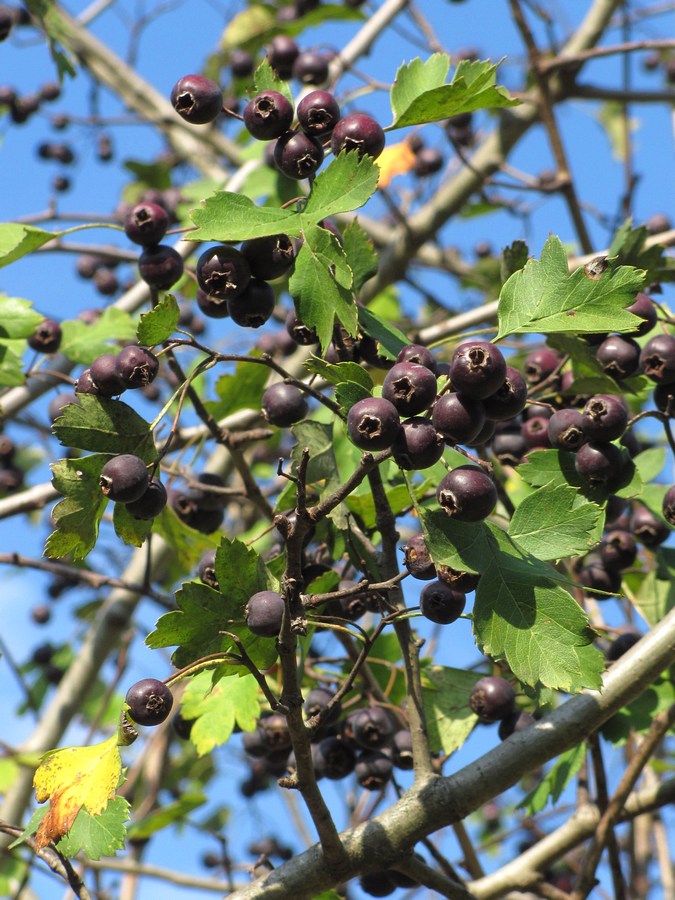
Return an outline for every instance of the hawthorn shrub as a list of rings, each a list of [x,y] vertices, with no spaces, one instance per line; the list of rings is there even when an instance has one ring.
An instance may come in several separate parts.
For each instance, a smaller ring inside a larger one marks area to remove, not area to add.
[[[0,297],[0,517],[31,529],[32,552],[19,554],[9,539],[0,558],[19,584],[45,572],[44,592],[3,629],[1,665],[19,681],[24,699],[4,733],[0,781],[1,886],[14,897],[47,866],[77,897],[131,895],[116,879],[149,876],[239,898],[383,896],[402,890],[451,897],[587,897],[599,883],[614,897],[646,896],[654,885],[672,885],[664,823],[672,800],[673,594],[675,323],[670,307],[673,231],[657,205],[645,225],[632,221],[633,194],[645,163],[631,142],[629,109],[644,100],[672,102],[673,41],[643,41],[625,7],[614,0],[588,0],[567,35],[538,7],[512,0],[509,14],[522,49],[500,67],[474,50],[440,49],[423,13],[404,2],[239,4],[221,39],[169,84],[152,86],[63,7],[35,1],[0,14],[0,33],[44,38],[59,76],[33,97],[0,85],[0,109],[10,132],[87,75],[163,139],[166,151],[150,163],[125,162],[128,178],[118,207],[101,223],[53,209],[0,225],[0,264],[46,265],[45,251],[70,252],[76,234],[78,290],[59,321],[41,311],[40,298]],[[571,170],[562,133],[568,103],[606,101],[601,117],[627,173],[620,217],[581,192]],[[557,201],[546,231],[525,241],[518,218],[501,250],[484,241],[471,253],[453,247],[451,224],[551,200]],[[190,829],[208,872],[194,873],[183,857],[153,869],[154,849],[179,829]],[[377,55],[401,17],[428,50],[398,64]],[[511,160],[530,133],[549,143],[554,170],[522,173]],[[97,165],[114,163],[114,125],[93,114],[81,126],[97,136]],[[623,80],[600,89],[583,80],[601,55],[623,60]],[[241,848],[242,816],[263,798],[269,832]],[[45,637],[24,657],[15,653],[10,628],[26,629],[26,615]],[[76,152],[41,135],[38,158],[72,167]],[[309,42],[338,22],[352,29],[349,43],[333,51]],[[635,91],[626,72],[640,59],[661,90]],[[277,809],[283,796],[305,823],[295,837]],[[236,766],[240,806],[215,787]],[[446,17],[473,17],[477,2],[452,2]],[[44,120],[45,131],[70,128],[70,110]],[[69,594],[70,634],[54,604]],[[452,278],[462,310],[445,299]]]

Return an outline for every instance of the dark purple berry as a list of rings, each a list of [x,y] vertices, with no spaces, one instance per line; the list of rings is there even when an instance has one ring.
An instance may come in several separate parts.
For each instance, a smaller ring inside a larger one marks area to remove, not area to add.
[[[439,565],[437,568],[437,578],[445,583],[454,590],[464,594],[469,593],[476,589],[480,578],[480,574],[476,573],[457,570],[445,565]]]
[[[245,107],[243,115],[244,124],[251,135],[257,139],[263,141],[276,139],[288,131],[292,122],[294,112],[292,104],[283,94],[273,90],[267,90],[256,95]]]
[[[612,441],[622,436],[626,429],[628,418],[627,408],[623,400],[618,395],[602,394],[591,397],[584,407],[583,412],[583,428],[588,440],[595,441]]]
[[[364,750],[357,758],[354,770],[359,785],[367,790],[374,791],[382,790],[389,782],[393,773],[393,762],[391,756],[379,750]]]
[[[599,559],[583,566],[579,573],[579,581],[586,588],[593,591],[599,591],[605,594],[617,595],[620,591],[622,578],[618,569],[606,567]],[[600,600],[605,599],[602,595],[598,595],[595,599]]]
[[[205,552],[198,563],[197,574],[201,581],[205,584],[219,591],[219,585],[215,569],[215,561],[216,553],[215,549],[210,549]]]
[[[394,461],[402,468],[409,471],[426,469],[435,464],[442,457],[445,447],[445,443],[442,436],[437,432],[431,421],[422,417],[416,416],[402,423],[401,428],[391,446]]]
[[[299,54],[299,49],[296,43],[292,38],[285,35],[276,35],[271,42],[267,54],[269,63],[276,72],[279,78],[286,80],[291,79],[293,63]]]
[[[434,580],[425,585],[420,594],[420,609],[424,617],[438,624],[449,624],[457,620],[463,611],[466,604],[466,595],[454,590],[441,580]]]
[[[251,272],[248,262],[240,251],[232,246],[223,244],[209,248],[200,255],[196,267],[196,276],[200,287],[209,297],[221,300],[228,300],[240,294],[248,285],[251,278]]]
[[[324,716],[324,724],[332,722],[339,718],[341,710],[341,705],[339,701],[330,706],[335,696],[334,692],[323,688],[313,688],[307,695],[304,702],[303,707],[305,713],[308,718],[313,718],[319,716]]]
[[[307,325],[298,318],[294,310],[290,310],[286,319],[286,329],[289,335],[295,343],[304,346],[309,346],[318,343],[318,337],[314,328]]]
[[[411,537],[403,548],[404,556],[404,565],[412,577],[424,581],[428,581],[436,577],[436,569],[427,547],[424,535],[420,533]]]
[[[484,411],[487,418],[497,421],[505,421],[513,418],[522,412],[526,406],[528,386],[521,373],[511,366],[507,366],[505,380],[495,393],[490,395],[482,400]]]
[[[354,769],[356,761],[356,755],[351,746],[337,737],[329,736],[320,741],[318,749],[323,776],[331,780],[339,780],[349,775]]]
[[[170,246],[161,244],[156,246],[145,248],[139,258],[138,265],[140,277],[152,288],[159,290],[167,290],[175,284],[183,275],[184,267],[183,259],[177,251]]]
[[[312,51],[303,51],[297,56],[292,68],[292,77],[304,85],[320,85],[327,81],[329,73],[329,61],[325,54]]]
[[[347,419],[347,429],[350,440],[358,447],[363,450],[376,451],[389,449],[400,431],[401,425],[399,414],[391,402],[383,398],[369,397],[357,402],[350,408]]]
[[[379,749],[389,744],[395,732],[395,724],[391,713],[383,707],[371,706],[355,710],[349,714],[345,722],[345,735],[351,740],[356,742],[362,749],[371,750]]]
[[[413,766],[412,739],[411,732],[407,729],[401,729],[395,733],[391,744],[392,760],[395,767],[404,770],[411,770]]]
[[[103,466],[99,480],[100,487],[104,495],[110,500],[116,502],[129,503],[139,499],[148,488],[149,476],[147,467],[143,460],[133,454],[122,454],[112,458]]]
[[[295,259],[295,254],[292,241],[285,233],[248,240],[241,245],[241,252],[248,262],[253,276],[265,280],[273,280],[287,274],[292,267]]]
[[[524,711],[519,712],[514,711],[511,715],[501,720],[498,727],[498,737],[503,741],[513,734],[524,731],[536,722],[535,718],[529,713]]]
[[[483,399],[495,393],[503,386],[506,376],[506,363],[502,354],[498,347],[490,342],[479,340],[470,340],[462,343],[455,349],[450,365],[450,377],[453,389],[479,399]]]
[[[133,517],[140,520],[147,520],[154,519],[166,506],[168,497],[166,489],[159,478],[153,477],[150,481],[145,491],[137,500],[126,503],[126,508]]]
[[[510,683],[499,676],[486,676],[477,681],[470,695],[469,706],[482,723],[491,723],[508,717],[514,712],[515,693]]]
[[[262,397],[261,408],[264,416],[269,423],[278,427],[286,428],[305,418],[308,411],[308,406],[305,394],[297,386],[281,382],[277,382],[266,389]]]
[[[470,465],[463,465],[454,469],[443,478],[437,489],[437,499],[444,511],[458,521],[467,522],[483,521],[493,510],[497,502],[497,490],[491,477],[478,466]]]
[[[228,318],[229,314],[226,300],[222,298],[212,297],[207,294],[199,287],[196,296],[197,304],[201,312],[209,318],[219,319]]]
[[[387,870],[379,870],[365,873],[359,877],[359,885],[362,891],[370,896],[377,897],[386,897],[393,893],[396,889],[397,885],[394,879]]]
[[[548,435],[548,427],[549,419],[545,417],[531,417],[522,422],[521,427],[521,433],[526,443],[528,449],[540,449],[551,447]]]
[[[401,416],[415,416],[428,408],[436,395],[437,384],[435,376],[427,367],[410,362],[397,363],[387,372],[382,387],[382,396],[393,404]]]
[[[317,90],[309,93],[302,98],[297,106],[297,115],[300,126],[305,133],[318,138],[325,138],[331,133],[340,117],[340,108],[334,96],[329,91]]]
[[[252,277],[243,291],[236,295],[227,299],[227,307],[229,316],[235,324],[250,328],[259,328],[269,320],[273,313],[276,300],[273,288],[264,280]]]
[[[640,366],[640,356],[641,348],[633,338],[617,335],[611,335],[600,344],[596,351],[596,356],[605,373],[619,380],[627,378],[637,373]]]
[[[221,89],[215,82],[201,75],[191,74],[183,77],[175,84],[171,92],[170,99],[173,107],[180,116],[191,124],[205,124],[213,121],[222,113],[223,103],[223,97]]]
[[[636,559],[637,553],[637,547],[635,538],[629,531],[622,529],[616,529],[607,533],[604,537],[600,547],[600,557],[604,565],[608,568],[623,570],[632,566]]]
[[[432,410],[432,422],[437,431],[441,434],[449,444],[471,444],[478,436],[486,421],[485,411],[481,400],[459,392],[445,393],[437,399]]]
[[[653,397],[656,408],[665,415],[671,418],[675,417],[675,384],[669,384],[667,385],[658,385],[654,388]]]
[[[635,632],[627,632],[618,635],[616,639],[611,643],[606,653],[606,657],[608,661],[615,661],[618,659],[640,640],[641,636]]]
[[[645,375],[659,384],[670,384],[675,382],[675,337],[668,334],[659,334],[649,340],[642,350],[640,357],[640,364]]]
[[[637,336],[641,336],[649,332],[656,325],[657,319],[657,311],[653,301],[646,293],[638,293],[634,302],[625,309],[642,319],[643,323],[638,326],[633,334]]]
[[[55,353],[59,348],[61,342],[62,334],[60,323],[50,319],[44,319],[36,328],[34,332],[28,339],[28,344],[33,350],[47,354]]]
[[[582,481],[592,488],[604,488],[610,491],[619,483],[625,466],[625,459],[623,454],[617,446],[611,443],[594,441],[583,444],[576,453],[575,460],[575,468]]]
[[[120,379],[117,369],[117,354],[107,353],[98,357],[92,362],[89,370],[91,379],[96,388],[96,392],[101,396],[108,398],[116,397],[123,392],[125,388]]]
[[[521,428],[514,426],[495,433],[491,441],[491,449],[493,454],[503,465],[516,466],[520,463],[527,452],[531,449],[522,433]]]
[[[299,180],[310,177],[315,174],[323,162],[324,152],[321,142],[316,138],[301,131],[287,131],[277,140],[274,150],[274,158],[276,166],[283,174],[292,179]]]
[[[437,363],[431,350],[424,346],[419,344],[409,344],[401,349],[396,358],[396,363],[411,362],[426,367],[435,375],[437,374]]]
[[[669,524],[675,527],[675,485],[668,488],[663,498],[662,505],[662,512],[664,517]]]
[[[147,726],[156,726],[166,720],[172,708],[173,702],[173,696],[170,689],[163,682],[153,678],[146,678],[136,683],[129,688],[125,698],[125,702],[128,708],[127,715],[137,724]]]
[[[527,355],[523,367],[526,380],[532,385],[540,383],[551,376],[558,370],[564,358],[561,354],[554,350],[545,347],[534,351]]]
[[[422,147],[415,155],[415,159],[412,171],[415,176],[419,178],[426,178],[438,172],[443,168],[444,160],[443,154],[437,148],[429,147]]]
[[[644,545],[651,548],[656,547],[663,543],[669,537],[671,533],[670,529],[666,523],[651,512],[647,507],[639,505],[634,508],[631,517],[631,531],[638,541]]]
[[[118,377],[124,388],[129,389],[144,388],[154,380],[159,370],[159,362],[156,356],[147,348],[135,345],[126,346],[117,354],[115,366]]]
[[[279,593],[267,590],[255,593],[249,600],[246,606],[245,617],[247,626],[255,635],[263,637],[276,637],[281,629],[282,619],[285,607],[284,601]]]
[[[111,269],[104,267],[100,267],[95,272],[93,278],[94,285],[99,293],[104,296],[111,296],[115,294],[119,291],[120,287],[118,278]],[[142,273],[140,273],[140,260],[139,262],[139,274],[143,277]],[[182,273],[182,259],[181,261],[181,275]],[[166,271],[166,264],[164,268]],[[151,285],[153,288],[155,285]]]
[[[79,376],[75,384],[74,389],[76,394],[82,393],[87,394],[98,395],[98,389],[92,379],[91,376],[90,368],[85,368]]]
[[[575,408],[567,408],[555,411],[548,421],[548,436],[551,447],[576,452],[587,439],[584,428],[584,418],[581,411]]]
[[[132,207],[126,215],[124,225],[126,235],[132,242],[145,247],[159,244],[166,233],[169,222],[168,214],[163,207],[155,203],[141,202]]]
[[[236,78],[248,78],[253,74],[255,67],[255,60],[252,54],[247,51],[240,48],[235,48],[230,52],[229,64],[232,75]]]
[[[342,150],[350,151],[356,151],[360,157],[367,155],[373,158],[377,158],[384,148],[386,140],[385,134],[381,126],[369,115],[362,113],[354,113],[340,118],[333,130],[331,137],[331,150],[336,157]]]

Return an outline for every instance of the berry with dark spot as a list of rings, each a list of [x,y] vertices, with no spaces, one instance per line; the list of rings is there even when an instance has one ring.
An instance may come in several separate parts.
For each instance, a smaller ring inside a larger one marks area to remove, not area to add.
[[[62,337],[62,331],[59,323],[50,319],[44,319],[36,328],[34,332],[28,339],[28,344],[33,350],[47,354],[55,353],[59,348]]]
[[[128,708],[127,715],[137,724],[147,726],[155,726],[161,724],[168,716],[173,705],[173,696],[170,689],[163,682],[153,678],[147,678],[141,680],[130,687],[125,698],[125,702]]]
[[[436,378],[432,372],[424,366],[409,362],[401,362],[395,364],[386,374],[382,387],[382,396],[394,405],[400,416],[415,416],[428,408],[436,396],[437,385]]]
[[[102,468],[99,481],[102,492],[110,500],[116,502],[129,503],[139,499],[147,491],[149,479],[148,470],[143,460],[132,454],[121,454],[110,459]]]
[[[508,717],[514,712],[515,696],[514,690],[510,683],[499,676],[486,676],[477,681],[470,695],[469,706],[482,723],[491,723]]]
[[[270,424],[283,428],[289,427],[307,416],[308,406],[305,394],[297,386],[281,382],[277,382],[266,389],[262,397],[261,408],[264,416]]]
[[[172,247],[160,244],[153,247],[147,247],[139,257],[138,266],[140,277],[152,288],[159,290],[167,290],[171,287],[182,277],[184,269],[184,261],[178,252]]]
[[[458,521],[467,522],[483,521],[493,510],[497,502],[497,490],[491,477],[478,466],[470,465],[463,465],[454,469],[443,478],[437,489],[437,499],[444,511]]]
[[[462,343],[455,349],[450,365],[450,378],[454,390],[461,391],[469,396],[481,399],[488,397],[496,392],[503,386],[506,376],[506,363],[502,354],[498,347],[490,342],[479,340],[470,340]]]
[[[246,605],[245,616],[247,627],[255,634],[262,637],[276,637],[281,629],[282,619],[285,606],[283,598],[276,592],[268,590],[254,593]]]
[[[385,133],[377,121],[367,114],[361,113],[354,113],[341,118],[334,127],[331,137],[331,145],[332,153],[336,156],[343,150],[357,152],[360,157],[367,155],[373,158],[377,158],[384,148],[386,140]]]
[[[425,585],[420,594],[420,609],[424,617],[438,624],[449,624],[457,620],[463,611],[466,604],[466,595],[454,590],[441,580],[434,580]]]
[[[350,408],[347,418],[347,429],[350,440],[362,450],[377,451],[388,449],[392,445],[400,430],[401,424],[399,415],[393,404],[384,398],[368,397],[357,402]]]
[[[200,287],[209,297],[221,300],[228,300],[242,293],[248,285],[251,278],[251,271],[247,260],[239,250],[232,246],[223,244],[209,248],[200,255],[196,267],[196,276]]]
[[[276,139],[288,131],[292,122],[294,112],[292,104],[284,95],[277,91],[267,90],[256,95],[247,105],[244,110],[243,117],[244,125],[252,136],[259,140],[264,141]]]
[[[181,117],[192,124],[205,124],[213,121],[222,113],[223,103],[223,96],[220,87],[213,81],[203,76],[195,74],[191,74],[183,77],[175,84],[171,92],[170,98],[172,106]]]
[[[166,233],[169,222],[168,214],[163,207],[155,203],[141,202],[131,208],[125,218],[124,227],[126,236],[133,242],[142,246],[152,246],[160,243]]]

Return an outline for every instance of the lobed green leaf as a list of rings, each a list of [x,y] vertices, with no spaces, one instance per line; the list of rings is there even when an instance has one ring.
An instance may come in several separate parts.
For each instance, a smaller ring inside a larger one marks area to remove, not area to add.
[[[46,540],[45,555],[50,558],[61,558],[71,553],[75,560],[85,558],[95,545],[98,535],[99,524],[108,501],[101,491],[99,483],[100,472],[109,457],[103,454],[94,454],[84,458],[60,460],[52,465],[53,476],[52,485],[64,497],[56,505],[52,513],[56,529]]]

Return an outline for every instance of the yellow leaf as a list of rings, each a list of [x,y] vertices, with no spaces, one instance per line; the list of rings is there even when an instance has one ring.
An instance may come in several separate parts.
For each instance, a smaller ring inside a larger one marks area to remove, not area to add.
[[[36,834],[37,850],[45,847],[52,841],[56,842],[69,831],[82,805],[93,815],[99,814],[107,807],[109,800],[113,798],[120,779],[122,763],[117,743],[117,736],[113,735],[108,740],[90,747],[73,747],[52,751],[44,755],[34,777],[37,802],[50,801],[50,809],[43,818]]]
[[[403,141],[396,144],[386,147],[379,156],[376,161],[380,168],[378,187],[387,187],[395,176],[409,172],[415,165],[415,155],[407,141]]]

